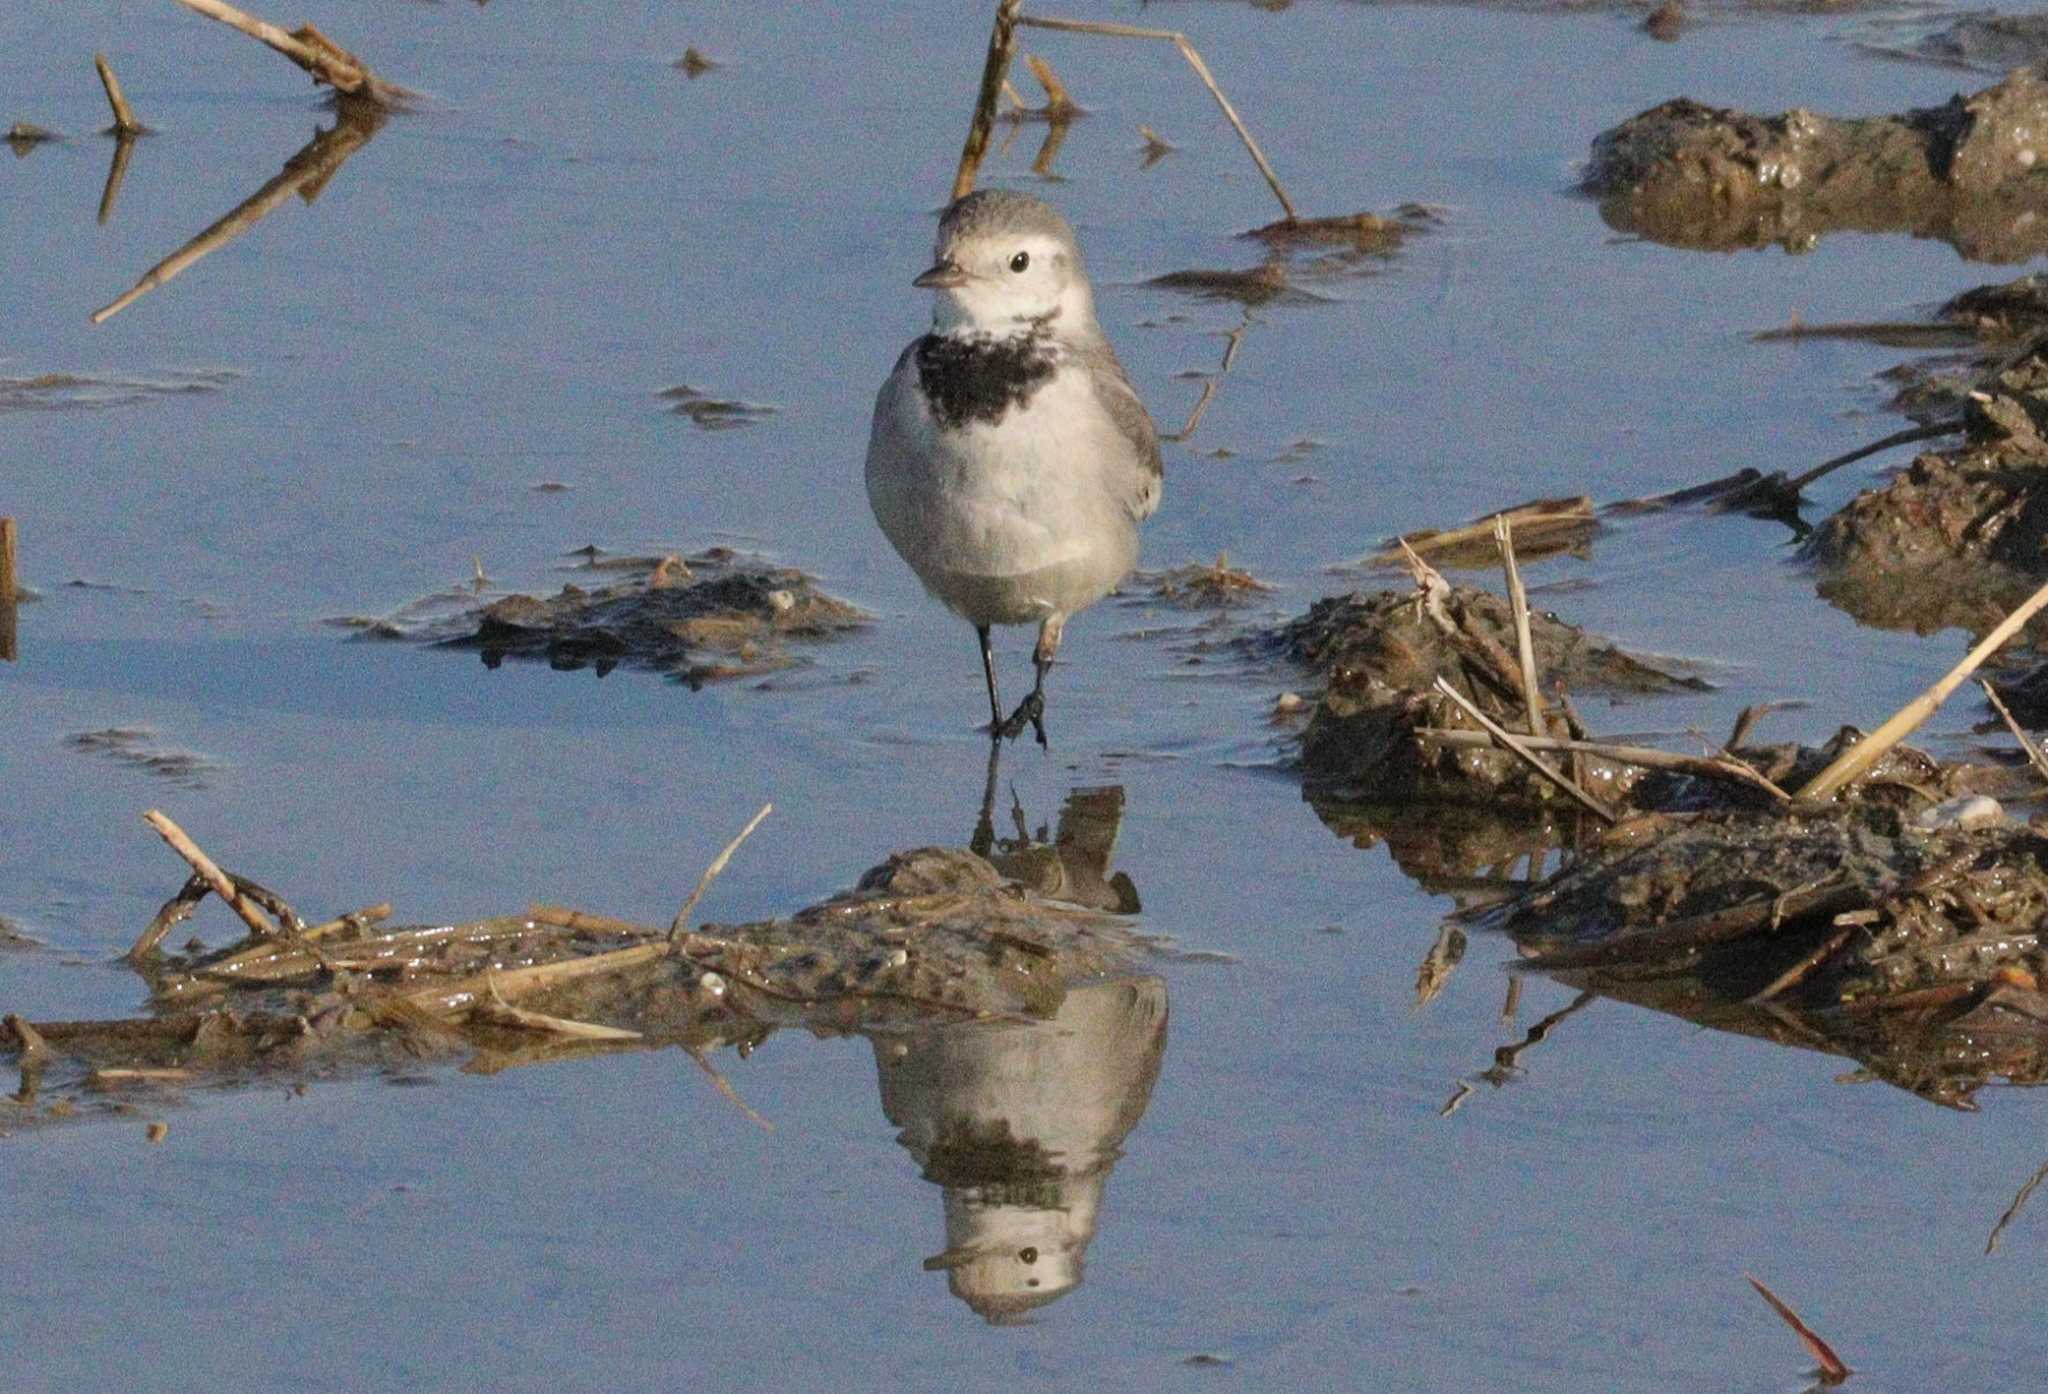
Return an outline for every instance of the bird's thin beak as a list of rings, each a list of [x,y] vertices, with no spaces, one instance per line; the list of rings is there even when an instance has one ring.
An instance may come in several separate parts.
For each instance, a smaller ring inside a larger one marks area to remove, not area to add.
[[[965,284],[969,278],[967,272],[950,259],[942,259],[913,279],[912,284],[917,287],[931,289],[946,289],[957,288]]]

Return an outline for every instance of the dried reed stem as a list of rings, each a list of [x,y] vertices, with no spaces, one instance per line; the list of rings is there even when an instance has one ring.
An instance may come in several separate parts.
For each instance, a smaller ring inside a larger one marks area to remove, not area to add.
[[[1164,441],[1184,442],[1190,439],[1205,415],[1222,379],[1230,373],[1244,336],[1255,321],[1248,308],[1240,325],[1226,334],[1226,346],[1218,371],[1205,379],[1201,392],[1183,427],[1177,432],[1160,437]]]
[[[251,898],[236,887],[226,873],[171,819],[157,809],[145,811],[143,818],[229,908],[256,934],[267,939],[279,939],[283,934]]]
[[[486,973],[486,982],[491,1000],[477,1003],[470,1009],[469,1020],[539,1031],[578,1040],[621,1041],[642,1039],[642,1033],[622,1028],[564,1018],[517,1007],[505,1001],[497,986],[496,976]]]
[[[1439,676],[1435,684],[1436,690],[1448,698],[1493,736],[1494,740],[1531,767],[1543,778],[1609,824],[1617,821],[1617,815],[1575,782],[1540,758],[1524,740],[1500,726],[1460,693],[1445,679]]]
[[[536,903],[528,907],[527,918],[537,923],[589,934],[619,935],[623,937],[648,938],[661,936],[664,931],[654,926],[554,905]]]
[[[974,114],[956,172],[950,198],[957,200],[973,190],[978,171],[988,148],[999,98],[1014,49],[1014,35],[1022,0],[1000,0],[992,27],[987,55]]]
[[[104,53],[95,53],[94,62],[112,111],[114,122],[108,133],[130,137],[143,133],[146,129],[135,116]]]
[[[2033,766],[2044,778],[2048,780],[2048,758],[2017,721],[1989,681],[1979,678],[1978,682],[1990,704],[2005,723],[2020,745]]]
[[[1791,796],[1766,776],[1741,761],[1715,756],[1692,756],[1651,747],[1541,736],[1519,738],[1531,750],[1580,754],[1651,769],[1662,769],[1732,780],[1758,788],[1780,801],[1789,802]],[[1443,728],[1419,728],[1415,733],[1417,738],[1452,747],[1483,748],[1495,744],[1487,733]]]
[[[1047,103],[1039,114],[1050,120],[1068,119],[1080,112],[1080,108],[1047,61],[1038,55],[1027,53],[1024,60],[1047,95]]]
[[[1541,736],[1548,735],[1538,681],[1528,603],[1515,555],[1511,522],[1505,513],[1495,518],[1494,537],[1501,555],[1518,644],[1521,684],[1527,708],[1530,735]]]
[[[686,931],[689,916],[715,878],[720,875],[738,848],[772,811],[773,804],[766,804],[726,846],[707,868],[672,922],[670,934],[673,939]]]
[[[502,1002],[565,982],[654,962],[671,952],[666,944],[644,944],[599,954],[505,971],[494,971],[426,989],[400,1000],[432,1012],[446,1013],[464,1009],[493,994]]]
[[[363,97],[385,107],[400,106],[412,95],[407,90],[377,78],[360,58],[340,47],[309,24],[290,32],[218,0],[177,0],[191,10],[225,24],[273,49],[306,71],[316,82],[332,86],[339,92]]]
[[[1264,154],[1199,54],[1182,32],[1113,23],[1017,15],[1014,23],[1048,30],[1167,41],[1173,44],[1209,91],[1245,146],[1281,206],[1287,221],[1297,221],[1299,215]],[[1005,0],[1005,5],[1014,15],[1015,7]],[[998,27],[1003,22],[999,14]]]
[[[2048,585],[2044,585],[2003,620],[1950,671],[1918,697],[1909,702],[1871,734],[1841,754],[1797,793],[1801,799],[1826,799],[1869,769],[1876,761],[1927,720],[1958,687],[2048,603]]]

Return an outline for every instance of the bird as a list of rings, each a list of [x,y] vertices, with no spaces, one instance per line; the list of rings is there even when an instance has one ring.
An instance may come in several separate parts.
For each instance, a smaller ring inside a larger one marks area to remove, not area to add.
[[[1052,204],[1023,192],[990,188],[957,198],[940,216],[932,264],[911,282],[934,293],[931,329],[904,349],[876,399],[865,469],[867,495],[880,530],[934,598],[974,626],[979,642],[995,742],[1016,738],[1029,725],[1045,746],[1045,682],[1069,619],[1113,590],[1136,567],[1140,525],[1160,505],[1163,469],[1156,428],[1097,321],[1092,289],[1074,229]],[[1007,717],[1002,709],[991,637],[993,626],[1036,624],[1033,690]]]

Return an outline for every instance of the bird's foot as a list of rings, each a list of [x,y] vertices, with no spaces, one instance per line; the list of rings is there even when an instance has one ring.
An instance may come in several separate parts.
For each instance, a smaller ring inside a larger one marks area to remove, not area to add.
[[[1028,724],[1033,730],[1038,743],[1044,748],[1048,743],[1043,719],[1045,706],[1042,692],[1034,690],[1019,705],[1016,709],[992,734],[998,739],[1014,739],[1020,735]]]

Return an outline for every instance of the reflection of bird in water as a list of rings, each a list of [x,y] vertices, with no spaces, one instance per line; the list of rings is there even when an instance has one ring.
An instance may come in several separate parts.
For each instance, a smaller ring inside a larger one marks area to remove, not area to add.
[[[914,283],[935,291],[932,330],[906,348],[877,398],[866,465],[867,492],[879,527],[932,594],[975,627],[979,639],[995,737],[1015,737],[1029,723],[1043,745],[1044,682],[1069,617],[1099,600],[1130,572],[1138,557],[1138,525],[1160,502],[1162,468],[1156,431],[1095,318],[1091,286],[1073,230],[1058,210],[1028,194],[986,189],[954,202],[940,220],[933,264]],[[1000,708],[990,637],[992,625],[1037,624],[1034,689],[1006,719]]]
[[[1022,807],[1013,797],[1011,815],[1016,836],[998,839],[994,830],[994,806],[1000,766],[1000,745],[991,749],[980,813],[968,849],[994,864],[1002,873],[1043,897],[1119,914],[1136,914],[1142,909],[1136,887],[1128,873],[1111,871],[1124,805],[1122,786],[1079,787],[1070,791],[1063,805],[1052,842],[1047,843],[1043,827],[1033,836]]]
[[[1093,1238],[1107,1177],[1148,1103],[1166,1045],[1167,999],[1163,981],[1146,977],[1093,983],[1072,989],[1051,1021],[1021,1025],[958,1024],[873,1040],[882,1106],[903,1145],[942,1190],[947,1247],[924,1267],[947,1272],[950,1291],[991,1322],[1015,1321],[1080,1284],[1085,1249]]]

